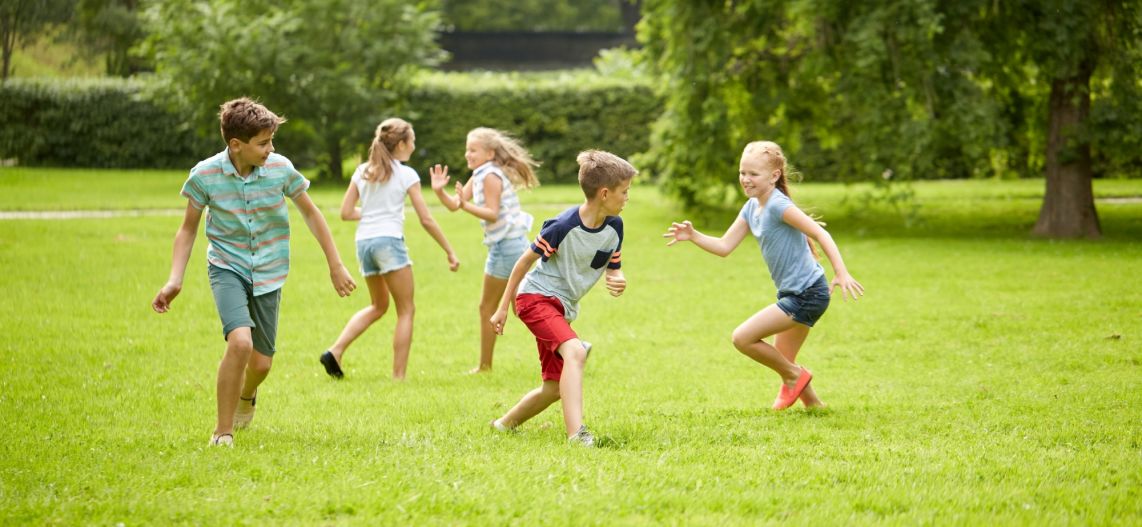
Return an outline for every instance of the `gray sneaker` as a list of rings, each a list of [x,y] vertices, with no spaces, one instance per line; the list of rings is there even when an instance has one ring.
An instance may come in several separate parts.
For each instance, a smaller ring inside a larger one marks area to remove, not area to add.
[[[587,448],[594,448],[595,439],[594,436],[590,433],[585,424],[580,426],[579,430],[567,440],[572,444],[577,444]]]
[[[585,350],[585,357],[589,357],[592,347],[593,347],[591,343],[586,341],[581,341],[582,344]]]

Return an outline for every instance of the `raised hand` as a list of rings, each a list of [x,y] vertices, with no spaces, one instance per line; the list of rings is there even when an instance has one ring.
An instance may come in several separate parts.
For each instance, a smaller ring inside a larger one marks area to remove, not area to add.
[[[674,222],[668,230],[663,236],[665,238],[673,238],[666,244],[669,246],[674,244],[679,241],[687,241],[692,240],[694,233],[693,227],[691,222],[687,220],[680,223]]]
[[[441,190],[447,185],[450,179],[448,175],[448,167],[445,165],[436,164],[429,169],[431,180],[431,188],[435,191]]]

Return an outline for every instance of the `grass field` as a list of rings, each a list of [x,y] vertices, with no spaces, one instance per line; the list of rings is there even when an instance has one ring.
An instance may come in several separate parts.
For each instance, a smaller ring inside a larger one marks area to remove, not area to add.
[[[478,354],[476,309],[484,253],[476,220],[431,207],[464,262],[459,273],[448,273],[444,255],[413,220],[406,229],[417,281],[417,320],[407,382],[390,381],[392,318],[383,318],[346,354],[346,380],[329,381],[316,359],[366,298],[363,290],[344,300],[332,291],[319,249],[295,213],[292,274],[285,288],[275,369],[260,391],[257,417],[232,450],[205,447],[214,422],[214,374],[224,345],[204,269],[205,238],[198,237],[184,290],[169,314],[156,316],[148,305],[169,271],[172,237],[181,217],[159,213],[185,207],[177,193],[185,172],[65,171],[1,168],[0,211],[137,210],[138,216],[77,219],[0,219],[0,326],[4,331],[0,401],[0,524],[492,525],[772,524],[1048,524],[1139,525],[1142,521],[1142,295],[1133,273],[1142,268],[1142,202],[1142,181],[1096,181],[1104,240],[1093,242],[1044,241],[1028,237],[1042,195],[1042,181],[922,183],[915,186],[919,208],[908,229],[893,211],[854,209],[862,186],[804,184],[794,188],[794,198],[827,220],[851,270],[869,293],[859,303],[835,301],[807,342],[802,358],[829,410],[770,412],[778,378],[733,350],[728,335],[741,320],[773,301],[773,286],[750,239],[725,260],[686,246],[665,248],[660,233],[681,214],[650,185],[635,186],[627,211],[624,265],[630,288],[619,300],[597,291],[586,297],[576,330],[596,345],[586,371],[586,416],[604,444],[594,451],[567,447],[556,406],[510,435],[492,434],[486,424],[539,382],[535,347],[522,323],[510,320],[491,375],[465,376]],[[324,186],[311,192],[328,217],[345,261],[354,269],[353,225],[334,219],[342,189]],[[578,189],[557,186],[522,195],[524,206],[538,218],[549,217],[578,200]],[[731,218],[698,229],[719,232]]]

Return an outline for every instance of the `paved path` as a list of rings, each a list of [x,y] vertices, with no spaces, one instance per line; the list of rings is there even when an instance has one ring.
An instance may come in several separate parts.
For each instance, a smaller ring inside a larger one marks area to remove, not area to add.
[[[180,216],[184,213],[184,209],[128,209],[126,210],[92,210],[48,211],[0,211],[0,220],[63,220],[129,217],[172,216]]]

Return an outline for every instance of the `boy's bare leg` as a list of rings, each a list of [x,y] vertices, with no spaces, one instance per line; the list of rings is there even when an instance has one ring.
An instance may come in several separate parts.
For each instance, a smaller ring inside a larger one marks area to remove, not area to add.
[[[240,327],[231,331],[227,337],[227,348],[218,368],[216,388],[217,406],[217,421],[214,435],[232,434],[234,416],[241,391],[246,368],[253,350],[251,331],[250,327]]]
[[[394,331],[393,342],[394,357],[393,362],[393,378],[399,380],[405,379],[413,331],[413,324],[415,312],[414,301],[414,284],[412,266],[405,267],[382,275],[389,290],[392,294],[397,312],[397,323]]]
[[[510,428],[516,427],[542,412],[560,398],[560,381],[543,381],[542,385],[526,394],[519,402],[499,419],[500,424]]]
[[[488,322],[497,309],[507,284],[507,280],[498,278],[488,275],[484,275],[483,289],[479,309],[479,324],[481,336],[481,346],[480,361],[478,367],[469,373],[475,373],[492,370],[494,350],[497,336],[494,328]]]
[[[272,357],[260,353],[255,349],[250,355],[245,372],[245,378],[241,393],[242,399],[251,399],[256,393],[258,387],[267,377],[272,365]]]
[[[563,357],[564,363],[559,386],[560,397],[562,401],[563,414],[568,437],[575,435],[583,423],[583,388],[582,382],[586,359],[586,351],[579,339],[570,339],[559,346],[558,353]]]
[[[809,333],[810,327],[798,323],[789,329],[779,333],[775,337],[774,347],[791,363],[796,363],[796,358]],[[806,407],[824,407],[825,405],[816,394],[811,383],[804,388],[800,398]]]

